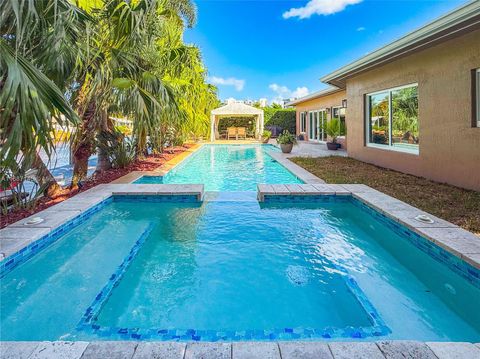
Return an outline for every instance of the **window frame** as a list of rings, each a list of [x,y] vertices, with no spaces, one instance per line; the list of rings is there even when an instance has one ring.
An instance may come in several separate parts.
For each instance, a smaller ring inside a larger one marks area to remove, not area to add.
[[[306,133],[306,124],[307,112],[305,111],[301,111],[300,114],[300,133]]]
[[[392,92],[398,90],[404,89],[406,88],[417,87],[417,95],[418,93],[418,83],[411,83],[404,85],[395,87],[387,88],[373,92],[365,94],[364,97],[364,109],[365,107],[364,120],[365,135],[364,142],[366,147],[368,147],[390,151],[406,153],[416,155],[420,155],[420,145],[418,145],[417,149],[413,149],[401,148],[392,146],[392,123],[393,119],[392,98]],[[388,144],[377,144],[369,142],[370,138],[371,129],[370,128],[371,124],[370,117],[370,97],[376,95],[380,94],[388,92],[389,114],[389,125]]]
[[[480,68],[472,69],[472,127],[480,128]]]

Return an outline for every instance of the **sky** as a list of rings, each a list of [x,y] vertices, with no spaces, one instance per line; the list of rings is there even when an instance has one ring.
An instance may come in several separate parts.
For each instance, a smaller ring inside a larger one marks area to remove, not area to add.
[[[389,43],[468,1],[464,0],[300,0],[293,1],[273,0],[194,0],[198,8],[198,22],[194,28],[186,30],[185,41],[196,45],[201,49],[204,62],[208,70],[208,81],[218,86],[220,99],[234,98],[240,100],[267,98],[271,102],[284,98],[301,97],[327,87],[318,80],[323,76]]]

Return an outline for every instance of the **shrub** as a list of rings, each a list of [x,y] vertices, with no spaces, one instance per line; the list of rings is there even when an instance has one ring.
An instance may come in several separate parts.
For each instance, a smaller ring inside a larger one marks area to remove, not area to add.
[[[280,144],[296,144],[297,142],[295,136],[292,134],[287,130],[286,130],[282,132],[282,133],[277,139],[277,143]]]

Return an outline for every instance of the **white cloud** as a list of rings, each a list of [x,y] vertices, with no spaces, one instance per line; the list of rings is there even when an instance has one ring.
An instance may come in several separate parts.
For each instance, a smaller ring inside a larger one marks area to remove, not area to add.
[[[330,15],[339,12],[343,11],[347,6],[359,3],[364,0],[311,0],[303,7],[293,8],[283,13],[283,18],[288,19],[288,18],[297,17],[300,19],[304,19],[309,18],[313,15]]]
[[[309,94],[309,91],[307,87],[299,87],[294,91],[292,92],[291,97],[298,98],[306,96]]]
[[[233,77],[225,78],[213,76],[208,78],[208,79],[212,84],[216,85],[233,86],[238,91],[242,91],[245,85],[245,80],[241,79],[238,79]]]
[[[359,27],[355,30],[359,32],[366,30],[366,28],[362,26],[363,27]]]
[[[289,99],[303,97],[309,94],[309,91],[307,87],[298,87],[292,92],[288,87],[283,85],[279,85],[275,83],[273,83],[268,86],[276,95],[270,102],[273,103],[282,103],[284,99]]]

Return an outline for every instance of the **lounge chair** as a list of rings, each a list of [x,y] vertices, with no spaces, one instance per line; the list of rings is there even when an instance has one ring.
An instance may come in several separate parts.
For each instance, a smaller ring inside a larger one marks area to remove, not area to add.
[[[246,139],[246,128],[244,127],[238,127],[237,130],[237,139],[240,138]]]
[[[228,141],[231,137],[235,137],[233,138],[238,139],[237,132],[237,128],[235,127],[228,127],[227,130],[227,137]]]

